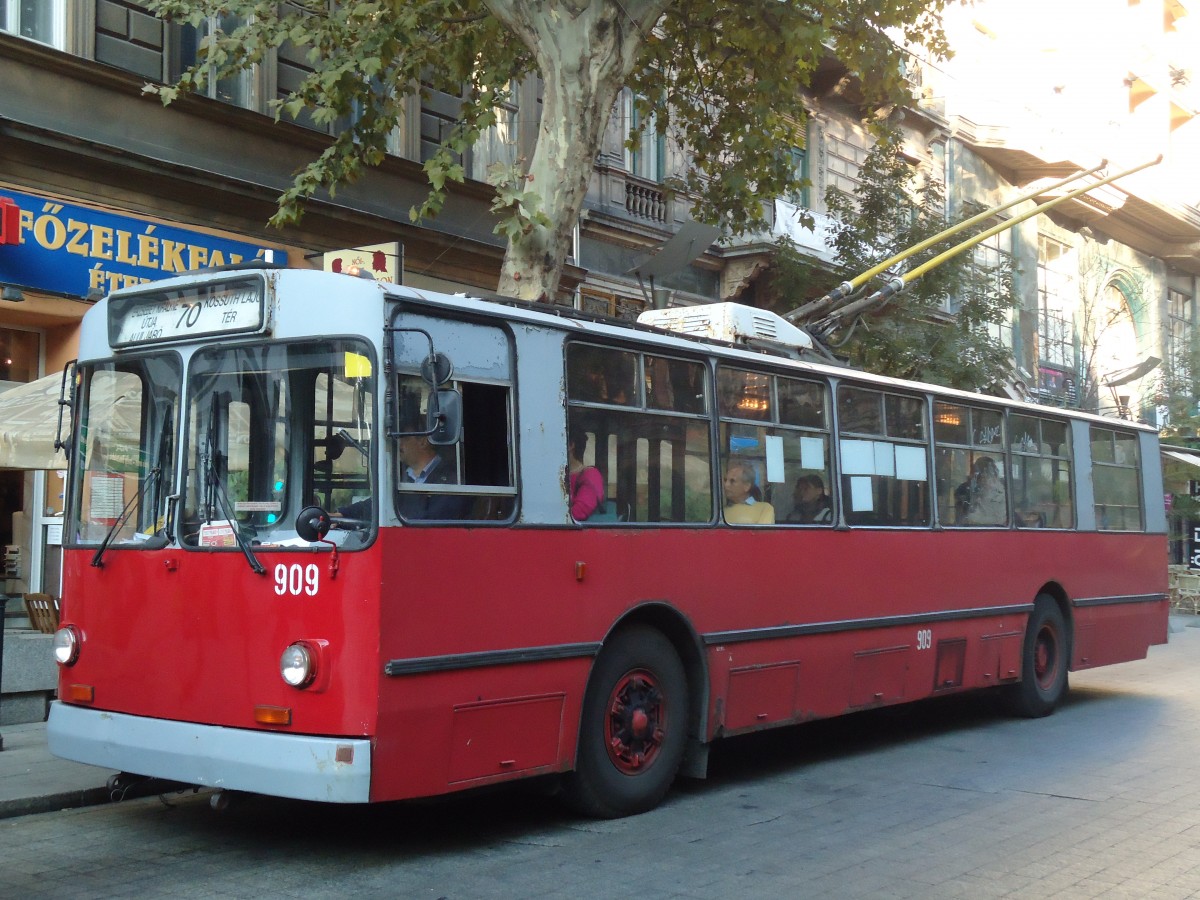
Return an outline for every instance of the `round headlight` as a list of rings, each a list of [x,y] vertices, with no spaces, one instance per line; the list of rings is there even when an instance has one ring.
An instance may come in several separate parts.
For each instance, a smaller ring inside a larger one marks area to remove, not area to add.
[[[74,664],[78,658],[80,642],[75,628],[69,625],[59,628],[55,633],[53,639],[54,656],[57,662],[62,665],[67,666]]]
[[[280,659],[280,670],[283,680],[288,684],[294,687],[301,688],[311,683],[316,674],[316,663],[315,656],[307,644],[301,642],[290,645],[285,650]]]

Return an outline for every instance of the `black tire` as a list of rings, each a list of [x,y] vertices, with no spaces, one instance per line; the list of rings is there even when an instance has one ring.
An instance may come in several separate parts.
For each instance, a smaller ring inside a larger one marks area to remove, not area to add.
[[[1015,715],[1030,718],[1044,717],[1052,713],[1067,693],[1070,643],[1067,627],[1061,611],[1052,597],[1041,593],[1037,598],[1028,622],[1023,646],[1021,682],[1006,687],[1004,697],[1008,710]]]
[[[680,766],[686,744],[688,703],[686,676],[680,658],[669,641],[659,632],[639,625],[615,636],[601,653],[593,669],[584,698],[575,770],[564,778],[564,799],[574,810],[593,817],[614,818],[644,812],[656,806],[667,793]]]

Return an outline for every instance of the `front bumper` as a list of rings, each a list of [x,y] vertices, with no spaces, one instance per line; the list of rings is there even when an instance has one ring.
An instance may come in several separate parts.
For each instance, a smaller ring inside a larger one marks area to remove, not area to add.
[[[58,701],[52,703],[46,731],[50,752],[62,758],[124,772],[217,788],[329,803],[366,803],[370,800],[371,742],[367,739],[333,738],[259,731],[143,717],[75,706]]]

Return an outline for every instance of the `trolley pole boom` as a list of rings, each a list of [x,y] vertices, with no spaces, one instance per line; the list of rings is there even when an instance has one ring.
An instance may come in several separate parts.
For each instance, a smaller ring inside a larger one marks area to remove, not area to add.
[[[815,323],[809,330],[816,338],[825,338],[835,330],[843,320],[882,306],[893,296],[901,291],[912,281],[955,256],[1008,229],[1034,216],[1045,212],[1066,201],[1083,195],[1097,188],[1160,163],[1164,157],[1160,155],[1155,159],[1119,172],[1050,200],[982,232],[946,250],[922,264],[892,279],[882,288],[868,296],[849,304]]]
[[[1051,184],[1037,188],[999,205],[981,212],[964,221],[948,227],[940,232],[904,250],[838,286],[819,299],[803,305],[786,314],[784,318],[790,321],[821,313],[834,303],[850,295],[855,290],[892,266],[954,235],[994,216],[1018,204],[1064,186],[1096,172],[1108,165],[1106,160],[1102,160],[1099,164],[1089,169],[1080,171]]]

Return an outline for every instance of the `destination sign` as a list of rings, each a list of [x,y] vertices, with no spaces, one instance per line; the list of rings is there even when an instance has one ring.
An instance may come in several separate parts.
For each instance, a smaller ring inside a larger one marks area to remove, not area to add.
[[[113,348],[237,333],[253,333],[263,330],[265,323],[265,286],[260,278],[243,278],[236,281],[200,284],[182,288],[113,296],[109,302],[109,339]]]

